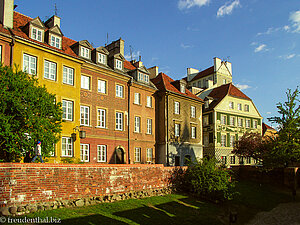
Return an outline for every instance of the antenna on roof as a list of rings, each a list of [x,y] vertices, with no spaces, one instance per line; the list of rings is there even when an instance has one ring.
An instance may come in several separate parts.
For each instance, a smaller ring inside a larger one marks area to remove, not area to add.
[[[55,2],[54,10],[55,12],[54,11],[56,17],[57,15],[58,17],[58,10]]]
[[[130,51],[131,62],[133,60],[132,47],[133,46],[129,45]]]
[[[227,61],[231,60],[230,59],[230,56],[227,56]]]
[[[109,34],[107,32],[106,43],[107,44],[108,44]]]

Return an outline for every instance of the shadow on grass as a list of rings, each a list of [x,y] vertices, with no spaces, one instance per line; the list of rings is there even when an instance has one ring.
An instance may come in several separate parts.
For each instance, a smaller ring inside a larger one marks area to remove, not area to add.
[[[84,224],[94,225],[98,224],[119,225],[129,224],[115,219],[110,218],[100,214],[95,214],[97,215],[93,215],[76,218],[66,219],[62,220],[61,224],[83,225]]]

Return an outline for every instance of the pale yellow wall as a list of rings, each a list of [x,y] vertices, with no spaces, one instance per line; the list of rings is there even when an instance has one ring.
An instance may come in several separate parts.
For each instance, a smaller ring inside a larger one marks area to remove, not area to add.
[[[23,66],[23,54],[25,53],[37,57],[37,77],[41,85],[45,85],[49,92],[56,94],[57,99],[58,103],[62,101],[62,99],[71,100],[74,102],[74,109],[73,121],[67,121],[62,123],[62,131],[61,136],[70,137],[74,130],[73,130],[76,126],[80,126],[80,89],[81,61],[72,57],[61,54],[63,53],[58,53],[52,50],[37,46],[36,44],[32,44],[25,41],[19,40],[17,38],[14,48],[14,64],[19,65],[19,70],[22,70]],[[48,60],[57,64],[57,68],[56,81],[54,81],[44,78],[44,60]],[[63,66],[67,66],[74,69],[74,86],[68,85],[62,83],[63,71]],[[56,145],[55,153],[55,157],[49,158],[49,162],[60,162],[61,150],[61,139]],[[80,142],[77,131],[77,138],[73,145],[74,149],[74,157],[80,159]]]

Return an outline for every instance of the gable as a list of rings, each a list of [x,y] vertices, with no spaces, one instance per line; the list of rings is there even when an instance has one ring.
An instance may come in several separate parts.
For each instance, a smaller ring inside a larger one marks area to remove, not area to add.
[[[50,28],[49,31],[50,32],[59,36],[63,36],[63,35],[60,29],[56,24],[55,26]]]
[[[103,54],[108,55],[109,53],[107,49],[105,47],[101,46],[97,48],[96,47],[96,51]]]
[[[37,17],[36,18],[30,21],[30,24],[37,27],[42,29],[46,29],[46,28],[43,23],[40,19],[41,18]]]
[[[79,41],[78,44],[84,47],[91,49],[93,49],[93,46],[86,40],[81,40],[83,41]]]
[[[218,67],[220,68],[216,68],[216,72],[220,73],[225,75],[232,76],[232,75],[229,68],[228,67],[225,62],[222,62],[220,66]]]

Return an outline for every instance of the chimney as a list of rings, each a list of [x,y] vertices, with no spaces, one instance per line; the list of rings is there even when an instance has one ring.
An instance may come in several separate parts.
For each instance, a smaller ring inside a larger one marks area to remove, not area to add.
[[[158,67],[157,66],[153,66],[153,67],[147,69],[149,72],[150,73],[149,78],[151,79],[155,78],[158,74]]]
[[[106,46],[106,48],[109,52],[109,55],[114,55],[120,53],[123,57],[124,55],[124,40],[123,40],[120,38],[119,40],[115,41],[110,44]]]
[[[199,70],[192,68],[187,68],[187,80],[188,82],[192,80],[199,72]]]
[[[60,29],[60,22],[61,18],[55,15],[52,16],[52,17],[45,22],[45,25],[49,28],[54,27],[56,24]]]
[[[13,16],[14,4],[14,0],[0,0],[0,22],[2,23],[4,27],[13,28]]]
[[[144,64],[140,61],[138,61],[133,64],[133,65],[138,68],[142,67],[143,65]]]
[[[214,72],[215,72],[220,68],[221,64],[221,62],[222,62],[220,58],[215,57],[214,60]]]

